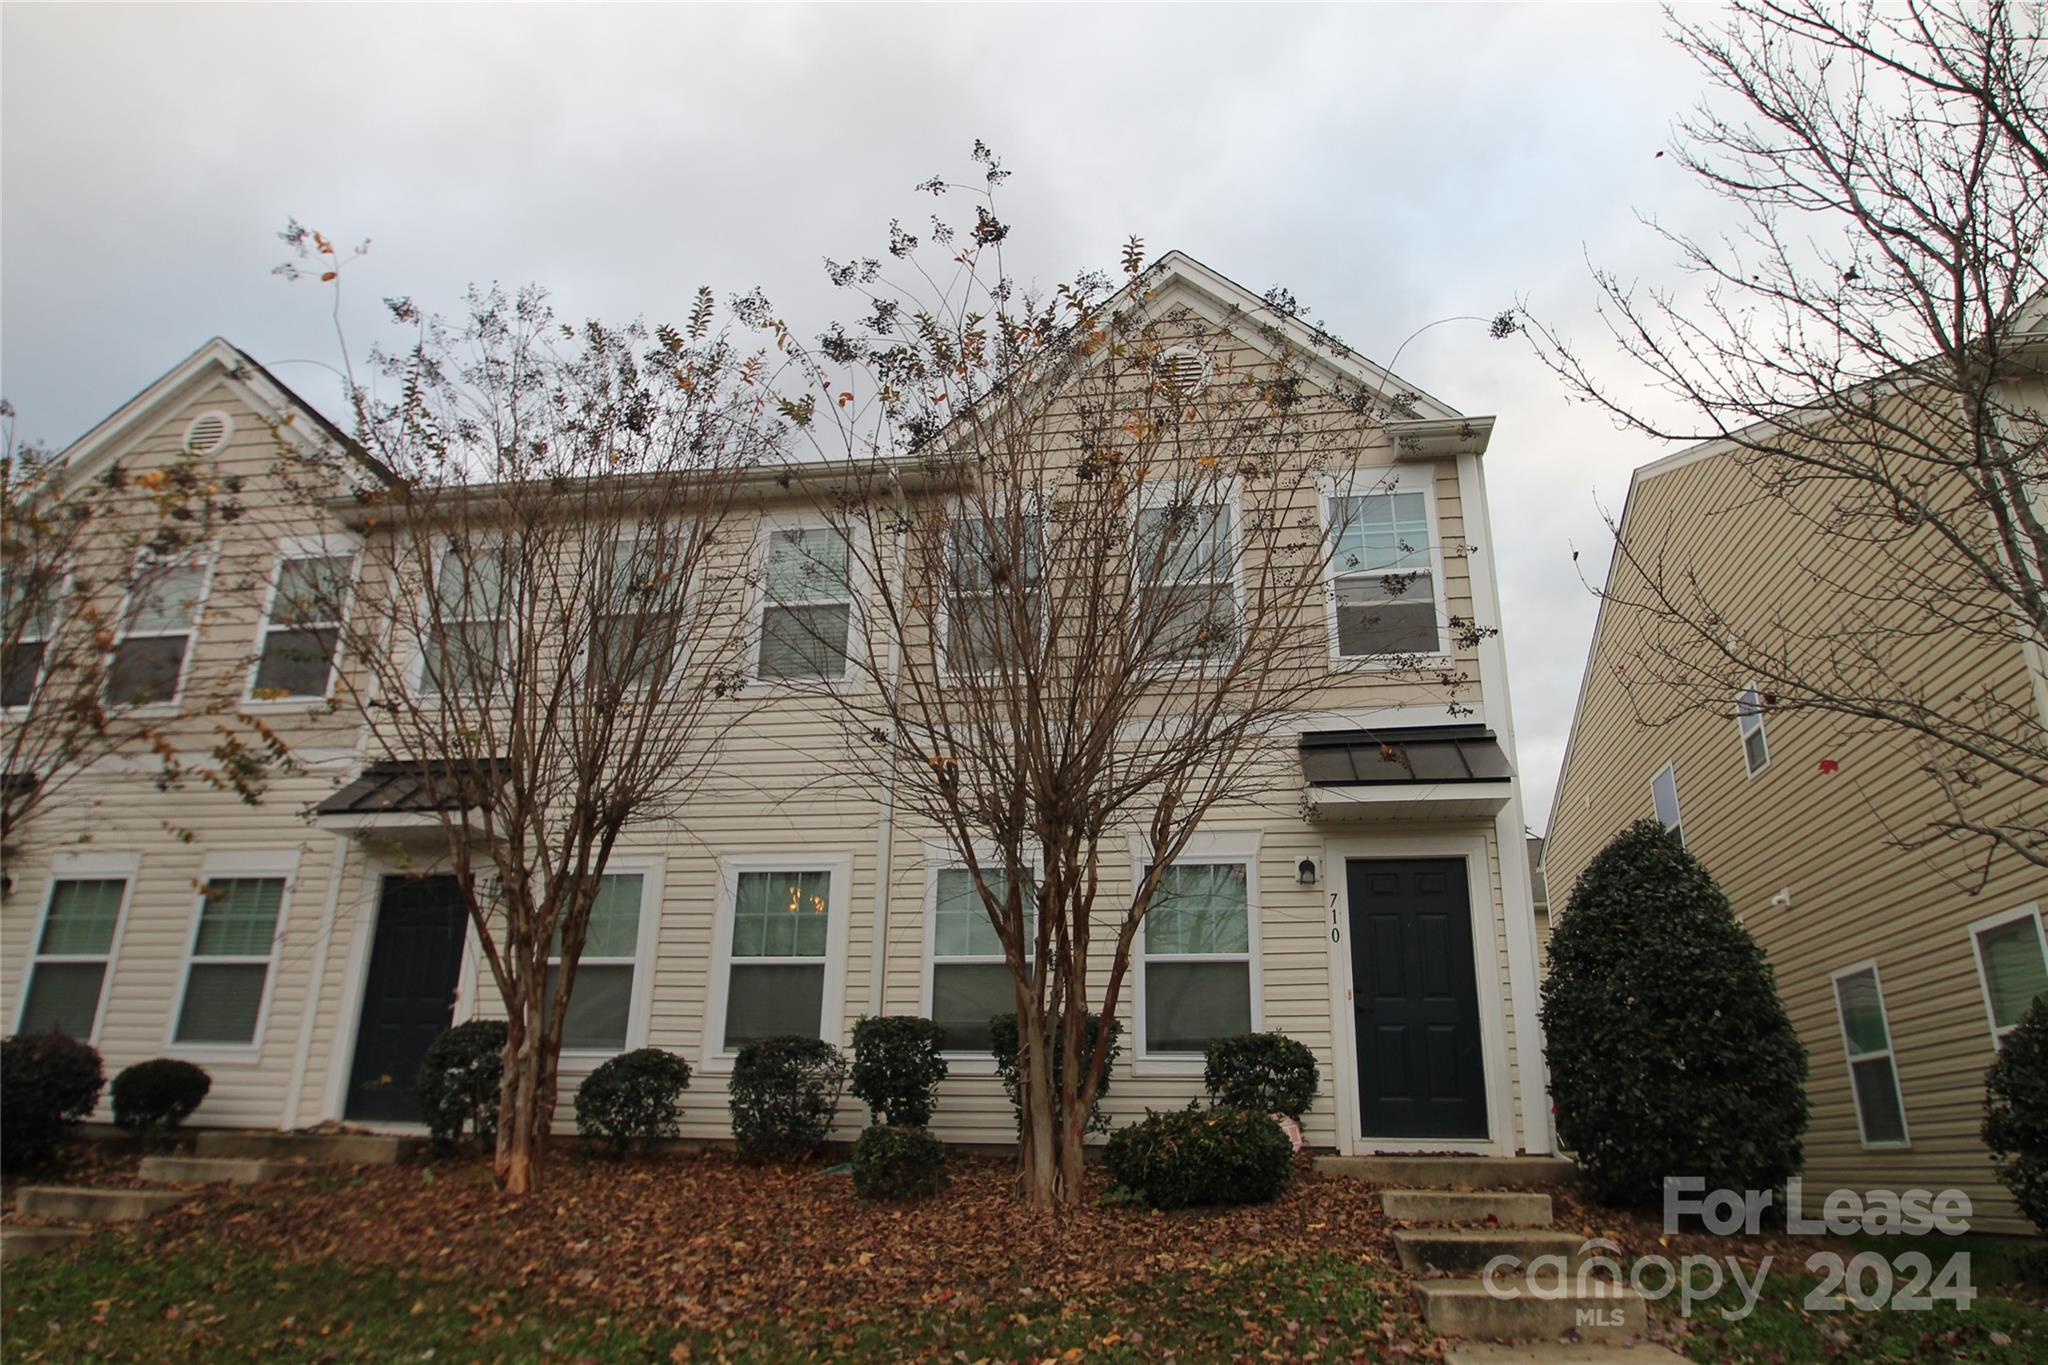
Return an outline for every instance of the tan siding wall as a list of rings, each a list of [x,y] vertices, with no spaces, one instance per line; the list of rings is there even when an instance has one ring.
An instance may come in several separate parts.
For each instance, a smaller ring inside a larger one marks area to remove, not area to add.
[[[1944,802],[1906,742],[1813,713],[1768,717],[1769,765],[1748,776],[1732,712],[1691,714],[1655,729],[1639,725],[1616,672],[1641,636],[1641,621],[1610,604],[1596,640],[1546,852],[1555,914],[1564,915],[1573,882],[1600,847],[1629,822],[1653,816],[1650,779],[1669,760],[1675,767],[1686,844],[1716,878],[1775,966],[1780,992],[1810,1056],[1812,1116],[1806,1146],[1807,1187],[1957,1186],[1969,1191],[1983,1229],[2023,1230],[1977,1136],[1992,1039],[1966,926],[1977,919],[2048,898],[2048,875],[2016,858],[1950,842],[1906,851],[1895,837],[1918,833]],[[1718,457],[1637,481],[1626,530],[1639,552],[1665,555],[1667,570],[1696,569],[1714,594],[1747,585],[1757,611],[1831,609],[1800,566],[1815,537],[1754,497],[1733,461]],[[1832,973],[1868,958],[1879,964],[1911,1143],[1910,1150],[1865,1150],[1861,1144],[1831,983]],[[1890,666],[1937,696],[1988,685],[2008,700],[2024,701],[2029,684],[2019,649],[1940,635],[1899,641]],[[1770,904],[1781,888],[1792,897],[1789,910]],[[1840,765],[1832,775],[1819,771],[1823,758]]]

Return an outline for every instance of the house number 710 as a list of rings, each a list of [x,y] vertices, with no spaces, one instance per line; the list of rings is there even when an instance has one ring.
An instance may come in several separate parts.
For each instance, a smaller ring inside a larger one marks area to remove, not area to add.
[[[1338,894],[1333,891],[1329,895],[1331,924],[1330,931],[1330,938],[1333,943],[1341,942],[1338,924]]]

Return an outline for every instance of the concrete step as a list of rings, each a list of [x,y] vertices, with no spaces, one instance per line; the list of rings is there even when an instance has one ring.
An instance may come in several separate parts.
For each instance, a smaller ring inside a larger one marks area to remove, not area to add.
[[[16,1198],[17,1209],[25,1215],[68,1222],[91,1223],[121,1223],[146,1219],[192,1197],[190,1192],[136,1189],[41,1186],[19,1188]]]
[[[1562,1257],[1568,1266],[1575,1263],[1585,1239],[1572,1233],[1532,1229],[1413,1228],[1395,1230],[1392,1234],[1403,1268],[1413,1273],[1432,1267],[1450,1273],[1478,1274],[1499,1255],[1517,1257],[1516,1277],[1536,1257],[1550,1255]]]
[[[240,1185],[257,1183],[304,1171],[306,1167],[300,1162],[251,1158],[152,1156],[143,1159],[139,1168],[139,1176],[145,1180],[173,1184],[223,1183]]]
[[[213,1130],[197,1134],[193,1153],[200,1158],[276,1160],[295,1161],[305,1164],[392,1164],[421,1140],[396,1136],[372,1134],[311,1134],[276,1132]]]
[[[1575,1289],[1556,1296],[1539,1296],[1518,1279],[1501,1278],[1499,1293],[1489,1290],[1481,1279],[1422,1279],[1415,1284],[1425,1323],[1436,1333],[1482,1341],[1513,1342],[1549,1342],[1571,1331],[1587,1341],[1615,1342],[1643,1336],[1647,1327],[1647,1309],[1642,1297],[1630,1289],[1590,1280],[1581,1292]]]
[[[90,1229],[67,1227],[29,1227],[8,1225],[0,1228],[0,1261],[59,1249],[89,1235]]]
[[[1467,1342],[1448,1347],[1443,1357],[1447,1365],[1664,1365],[1669,1362],[1682,1362],[1686,1358],[1663,1346],[1648,1342],[1628,1343],[1582,1343],[1528,1342],[1515,1344]]]
[[[1470,1192],[1410,1189],[1382,1191],[1380,1197],[1383,1213],[1392,1221],[1452,1225],[1493,1225],[1503,1227],[1547,1227],[1553,1220],[1552,1200],[1548,1194],[1529,1192],[1484,1191]]]
[[[1320,1156],[1314,1161],[1317,1171],[1362,1179],[1378,1185],[1400,1188],[1497,1188],[1560,1183],[1574,1178],[1574,1165],[1567,1159],[1550,1157],[1446,1156]]]

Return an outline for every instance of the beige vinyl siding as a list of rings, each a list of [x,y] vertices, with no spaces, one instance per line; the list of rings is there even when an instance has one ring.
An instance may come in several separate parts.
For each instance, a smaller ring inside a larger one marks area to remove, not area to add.
[[[1650,778],[1667,760],[1675,765],[1686,845],[1716,879],[1771,959],[1784,1003],[1809,1053],[1812,1116],[1806,1142],[1806,1187],[1960,1187],[1971,1195],[1980,1229],[2024,1231],[1978,1137],[1992,1038],[1967,925],[1988,916],[2048,898],[2048,874],[2014,857],[1944,840],[1904,850],[1897,837],[1920,830],[1945,804],[1907,742],[1819,714],[1766,713],[1769,765],[1750,776],[1733,712],[1694,714],[1654,729],[1638,725],[1616,668],[1626,666],[1641,623],[1610,602],[1594,644],[1546,849],[1554,915],[1566,914],[1572,883],[1603,844],[1630,821],[1652,816]],[[1811,554],[1846,555],[1846,543],[1789,525],[1782,512],[1749,494],[1748,479],[1722,455],[1637,478],[1624,530],[1638,551],[1700,572],[1710,594],[1748,587],[1759,607],[1811,619],[1832,609],[1808,569]],[[1911,1146],[1904,1149],[1863,1149],[1831,986],[1832,973],[1870,958],[1879,965]],[[2031,685],[2020,650],[1948,633],[1899,636],[1890,668],[1935,696],[1988,687],[2004,701],[2023,705]],[[1616,585],[1625,591],[1633,580],[1623,568]],[[2027,799],[2014,783],[2003,796]],[[1771,904],[1782,889],[1790,907]]]

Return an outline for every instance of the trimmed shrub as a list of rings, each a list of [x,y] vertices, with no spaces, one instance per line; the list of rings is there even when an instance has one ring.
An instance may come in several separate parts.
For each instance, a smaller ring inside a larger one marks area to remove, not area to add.
[[[436,1145],[445,1149],[461,1141],[465,1132],[481,1147],[496,1142],[504,1053],[509,1029],[503,1020],[477,1020],[455,1026],[439,1035],[427,1049],[417,1078],[417,1090],[422,1116]]]
[[[1223,1106],[1204,1109],[1192,1104],[1186,1110],[1150,1113],[1145,1120],[1112,1133],[1105,1151],[1105,1166],[1118,1185],[1152,1208],[1171,1209],[1194,1206],[1264,1203],[1280,1195],[1291,1171],[1292,1146],[1281,1126],[1262,1110]]]
[[[679,1135],[680,1098],[692,1075],[684,1059],[656,1048],[642,1048],[610,1058],[587,1076],[576,1093],[575,1112],[579,1134],[604,1140],[615,1155],[624,1155],[636,1141],[645,1142]]]
[[[1277,1032],[1246,1034],[1214,1041],[1207,1047],[1204,1078],[1208,1094],[1216,1104],[1286,1115],[1298,1121],[1312,1105],[1320,1075],[1313,1053],[1304,1045]]]
[[[852,1093],[869,1106],[875,1123],[920,1128],[930,1122],[937,1084],[947,1075],[948,1065],[941,1053],[946,1030],[927,1018],[907,1016],[863,1018],[856,1023],[852,1036],[854,1058],[850,1075]]]
[[[1997,1177],[2012,1194],[2020,1210],[2036,1227],[2048,1232],[2048,995],[2037,999],[2001,1044],[1996,1060],[1986,1073],[1987,1099],[1981,1137],[1993,1156]]]
[[[839,1048],[818,1039],[787,1035],[747,1044],[738,1051],[729,1087],[734,1136],[740,1152],[760,1161],[800,1160],[814,1154],[830,1135],[848,1069]]]
[[[0,1041],[0,1169],[11,1171],[44,1163],[55,1153],[77,1123],[93,1111],[106,1081],[98,1052],[89,1045],[55,1031],[13,1036]]]
[[[1772,968],[1711,877],[1658,822],[1641,821],[1622,833],[1586,867],[1553,929],[1541,1011],[1559,1130],[1593,1192],[1608,1203],[1657,1207],[1666,1177],[1702,1176],[1707,1188],[1774,1189],[1801,1167],[1807,1058],[1777,994]]]
[[[992,1053],[1021,1130],[1021,1078],[1018,1066],[1019,1032],[1016,1014],[1010,1013],[992,1017],[990,1024]],[[1111,1019],[1109,1027],[1107,1050],[1100,1086],[1085,1129],[1090,1132],[1107,1131],[1108,1119],[1100,1110],[1100,1099],[1108,1093],[1115,1064],[1121,1052],[1121,1022]],[[1060,1121],[1058,1095],[1064,1063],[1058,1045],[1061,1029],[1056,1025],[1053,1030],[1054,1049],[1052,1071],[1055,1094],[1054,1115],[1055,1127]],[[1091,1012],[1086,1016],[1083,1030],[1084,1060],[1091,1055],[1098,1044],[1102,1020]]]
[[[855,1145],[852,1163],[852,1178],[856,1192],[871,1200],[903,1200],[923,1197],[935,1193],[946,1184],[944,1145],[922,1125],[875,1124],[864,1130]]]
[[[207,1072],[186,1060],[158,1058],[127,1067],[114,1078],[110,1093],[114,1122],[121,1128],[133,1131],[155,1141],[190,1116],[210,1092],[211,1080]]]

